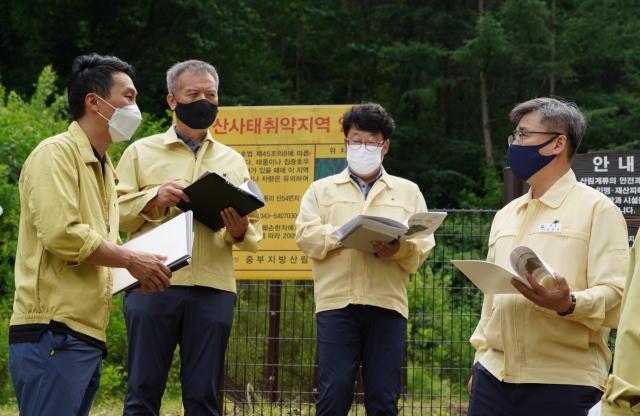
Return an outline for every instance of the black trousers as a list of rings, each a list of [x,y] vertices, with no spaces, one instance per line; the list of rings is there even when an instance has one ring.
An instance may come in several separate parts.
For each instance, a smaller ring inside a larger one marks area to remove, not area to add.
[[[550,384],[535,384],[531,383],[517,384],[501,382],[496,378],[478,362],[474,365],[472,385],[468,416],[585,416],[592,407],[601,399],[603,392],[594,387],[574,385]]]
[[[141,292],[128,292],[124,298],[124,313],[126,321],[128,341],[128,384],[123,415],[128,416],[155,416],[159,414],[161,402],[176,345],[180,345],[182,397],[186,416],[219,416],[223,413],[218,404],[219,387],[222,380],[225,354],[231,330],[236,294],[206,287],[172,286],[149,296]]]
[[[347,416],[352,404],[357,371],[362,361],[366,416],[394,416],[398,414],[397,404],[401,393],[401,369],[406,339],[407,321],[402,315],[392,310],[372,306],[350,305],[342,309],[319,312],[316,316],[317,322],[317,345],[319,361],[318,372],[319,399],[316,405],[316,416]]]

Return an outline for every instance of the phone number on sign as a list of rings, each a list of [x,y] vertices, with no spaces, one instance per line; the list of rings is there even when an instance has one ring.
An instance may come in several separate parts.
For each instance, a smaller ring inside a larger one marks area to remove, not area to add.
[[[273,213],[275,214],[267,213],[261,213],[261,218],[264,219],[293,219],[297,218],[298,214],[296,213]]]

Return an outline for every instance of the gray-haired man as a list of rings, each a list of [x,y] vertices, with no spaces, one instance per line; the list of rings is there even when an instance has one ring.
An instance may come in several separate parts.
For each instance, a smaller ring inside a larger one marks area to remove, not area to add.
[[[545,278],[539,283],[527,275],[532,290],[514,279],[512,283],[521,295],[485,295],[481,319],[470,341],[477,350],[470,388],[469,416],[489,415],[496,416],[583,416],[601,397],[605,388],[611,357],[607,344],[609,329],[618,325],[620,304],[628,262],[627,228],[619,209],[604,195],[576,181],[570,164],[586,130],[586,121],[575,104],[551,98],[539,98],[517,105],[509,114],[517,128],[509,139],[508,160],[514,175],[530,184],[531,190],[505,207],[496,215],[491,228],[487,261],[509,268],[509,252],[518,245],[527,245],[556,270],[555,278]]]
[[[141,292],[128,292],[123,299],[128,337],[128,386],[123,415],[158,415],[168,373],[176,345],[180,345],[182,394],[186,415],[218,415],[222,413],[217,400],[227,344],[232,325],[236,286],[231,247],[235,244],[241,250],[255,252],[262,233],[258,211],[241,218],[232,207],[220,212],[226,227],[215,232],[198,222],[194,222],[194,247],[191,265],[173,274],[170,290],[148,296]],[[240,154],[213,139],[207,128],[214,122],[218,109],[218,74],[212,66],[204,62],[192,60],[176,64],[167,73],[168,105],[176,114],[177,124],[164,133],[145,138],[131,145],[124,153],[116,171],[120,181],[117,188],[120,211],[120,228],[134,238],[181,213],[175,206],[181,199],[189,200],[182,190],[207,171],[212,171],[239,185],[250,178],[245,162]]]

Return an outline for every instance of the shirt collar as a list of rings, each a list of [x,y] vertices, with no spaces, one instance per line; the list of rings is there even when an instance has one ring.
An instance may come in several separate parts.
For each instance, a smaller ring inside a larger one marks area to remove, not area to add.
[[[176,127],[174,124],[174,129],[179,139],[180,139],[191,148],[195,148],[199,147],[202,143],[203,141],[201,140],[197,143],[193,141],[193,140],[177,131]]]
[[[346,183],[351,181],[351,174],[348,167],[340,173],[336,175],[333,180],[336,184]],[[377,180],[383,181],[389,188],[393,188],[393,181],[391,175],[387,174],[386,170],[381,166],[381,175],[378,176]]]
[[[552,187],[539,199],[541,203],[543,203],[551,208],[558,208],[571,190],[577,183],[575,175],[571,168],[567,173],[552,185]],[[518,209],[532,201],[532,189],[530,188],[528,192],[521,200],[517,208]]]
[[[347,167],[347,168],[350,178],[354,179],[357,182],[365,183],[364,180],[363,180],[357,176],[351,171],[349,167]],[[370,183],[377,181],[382,175],[383,171],[381,168],[377,176],[368,182],[367,185]]]
[[[178,136],[176,130],[174,129],[174,125],[172,125],[167,131],[165,134],[164,143],[167,144],[178,142],[182,142],[182,141]],[[212,142],[213,145],[214,141],[209,130],[208,129],[205,138],[200,142],[201,144],[204,140],[208,140]]]
[[[104,166],[106,159],[106,153],[101,157],[93,145],[91,145],[92,150],[95,158]]]

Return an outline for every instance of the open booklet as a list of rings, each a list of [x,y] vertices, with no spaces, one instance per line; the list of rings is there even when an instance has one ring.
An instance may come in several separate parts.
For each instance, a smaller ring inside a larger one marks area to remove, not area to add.
[[[167,260],[163,263],[172,270],[176,271],[190,264],[194,235],[192,230],[193,220],[193,215],[191,211],[187,211],[151,230],[127,242],[122,246],[134,251],[139,251],[166,256]],[[140,286],[140,282],[136,279],[125,268],[115,268],[113,279],[113,295]]]
[[[190,202],[181,201],[177,204],[178,208],[184,211],[192,210],[194,218],[214,231],[218,231],[225,226],[221,216],[220,212],[229,207],[233,207],[240,216],[244,216],[266,205],[264,198],[257,184],[253,181],[249,180],[239,186],[232,183],[223,177],[213,172],[207,171],[194,182],[183,190],[190,197]]]
[[[485,294],[521,294],[517,290],[510,282],[513,278],[518,280],[531,289],[531,286],[525,276],[526,273],[530,274],[534,280],[542,284],[543,279],[554,278],[554,270],[530,248],[525,246],[517,246],[511,252],[509,256],[509,262],[512,270],[508,270],[494,263],[477,260],[450,260],[454,265]]]
[[[338,241],[332,246],[340,245],[373,254],[375,252],[369,242],[377,241],[384,242],[391,242],[397,239],[405,240],[420,235],[430,235],[438,228],[447,215],[445,212],[421,212],[411,215],[405,222],[400,222],[387,217],[366,215],[360,215],[354,218],[333,233],[332,235],[338,237]]]

